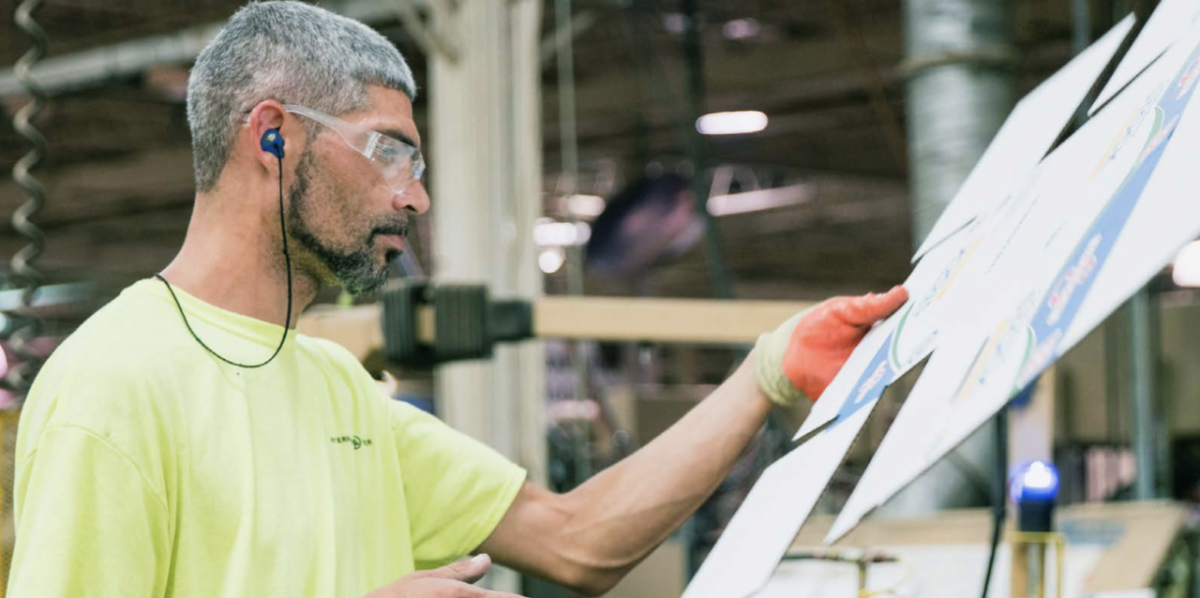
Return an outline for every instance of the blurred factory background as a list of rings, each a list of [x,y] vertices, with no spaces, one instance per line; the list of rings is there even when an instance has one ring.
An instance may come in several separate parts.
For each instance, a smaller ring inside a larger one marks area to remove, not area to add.
[[[420,90],[414,111],[428,151],[432,213],[417,220],[409,253],[395,265],[396,274],[488,283],[496,296],[564,295],[814,301],[837,295],[883,290],[906,279],[914,250],[1017,100],[1131,11],[1149,15],[1154,1],[1053,0],[327,0],[322,7],[364,21],[396,43],[413,68]],[[33,219],[45,236],[45,250],[35,264],[44,288],[33,303],[45,325],[33,348],[44,353],[122,288],[163,268],[182,242],[195,193],[184,101],[190,62],[242,0],[47,0],[36,14],[51,49],[37,72],[50,100],[33,122],[45,136],[49,152],[33,173],[45,186],[46,204]],[[1042,380],[1043,403],[1033,440],[1012,440],[1014,449],[1059,464],[1062,505],[1173,498],[1168,517],[1180,517],[1151,573],[1161,595],[1198,595],[1192,537],[1182,532],[1183,506],[1200,500],[1200,335],[1200,300],[1184,274],[1165,270],[1135,302],[1148,309],[1121,310]],[[499,350],[495,360],[422,370],[389,366],[375,354],[363,357],[395,396],[421,405],[506,452],[556,489],[568,489],[655,436],[724,378],[748,348],[677,344],[550,341]],[[762,468],[785,452],[806,408],[774,415],[743,462],[700,514],[612,596],[677,596]],[[8,173],[30,147],[14,128],[13,116],[31,97],[11,69],[32,43],[12,18],[17,2],[0,0],[0,217],[0,256],[7,260],[29,242],[7,222],[27,194]],[[992,499],[991,441],[978,441],[930,473],[929,490],[896,499],[896,514],[918,517],[946,508],[988,507]],[[849,493],[902,401],[905,384],[891,391],[822,501],[822,513],[833,513]],[[16,310],[25,280],[0,270],[0,312]],[[329,309],[356,303],[329,290],[318,300]],[[531,596],[566,595],[530,580],[522,587]],[[3,502],[5,554],[12,544],[10,508]],[[3,432],[8,452],[16,420],[9,416]],[[6,393],[9,409],[19,407],[19,393]],[[7,342],[6,361],[22,362]]]

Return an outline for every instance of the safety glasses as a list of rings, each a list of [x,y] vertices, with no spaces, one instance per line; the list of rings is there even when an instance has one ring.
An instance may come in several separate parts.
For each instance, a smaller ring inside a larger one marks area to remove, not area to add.
[[[290,104],[283,107],[289,112],[309,118],[336,131],[347,145],[368,159],[378,170],[395,193],[403,193],[410,184],[421,180],[426,166],[421,152],[412,145],[380,133],[303,106]]]

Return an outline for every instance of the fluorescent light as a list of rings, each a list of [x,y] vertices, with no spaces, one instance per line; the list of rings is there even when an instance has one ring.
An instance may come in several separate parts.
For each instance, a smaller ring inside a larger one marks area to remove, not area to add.
[[[605,208],[606,202],[603,197],[596,195],[588,195],[578,194],[566,197],[566,202],[567,210],[576,216],[593,218],[599,216]]]
[[[681,34],[685,31],[689,24],[689,20],[687,16],[681,13],[668,13],[662,16],[663,27],[668,32],[674,34]]]
[[[732,112],[720,112],[707,114],[699,118],[696,123],[696,127],[699,132],[706,135],[723,135],[752,133],[764,130],[769,122],[766,114],[760,111],[734,111]]]
[[[544,217],[536,223],[533,231],[535,243],[542,247],[558,247],[584,245],[590,238],[591,229],[587,223],[579,222],[575,223],[555,221]]]
[[[761,30],[761,26],[755,18],[744,18],[728,21],[722,28],[723,35],[728,39],[733,40],[742,40],[758,36]]]
[[[1174,262],[1172,277],[1175,284],[1181,287],[1200,287],[1200,241],[1193,241],[1180,250]]]
[[[553,247],[542,250],[539,254],[538,259],[539,268],[546,274],[552,274],[558,271],[563,265],[565,261],[565,251],[560,247]]]
[[[595,420],[600,417],[600,411],[599,404],[590,399],[564,399],[549,401],[546,410],[548,421],[557,423],[574,420]]]
[[[798,184],[784,187],[710,196],[707,205],[709,213],[715,216],[722,216],[759,211],[804,203],[812,199],[813,193],[809,184]]]

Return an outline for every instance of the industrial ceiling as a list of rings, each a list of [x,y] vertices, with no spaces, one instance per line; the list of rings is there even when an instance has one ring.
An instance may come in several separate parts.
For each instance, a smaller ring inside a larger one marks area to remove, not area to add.
[[[903,30],[899,0],[704,0],[700,2],[706,110],[755,109],[769,114],[771,124],[759,134],[707,138],[708,163],[734,184],[717,192],[800,185],[807,199],[787,206],[715,218],[737,296],[759,298],[810,298],[886,287],[905,278],[912,247],[904,149]],[[111,290],[164,267],[183,239],[193,195],[189,141],[183,102],[188,62],[170,59],[117,68],[109,75],[92,70],[85,83],[63,86],[37,122],[50,142],[49,160],[35,173],[47,186],[50,201],[37,219],[49,234],[42,266],[52,280],[91,280]],[[680,170],[685,154],[679,119],[686,101],[681,1],[591,1],[575,1],[575,89],[581,170],[576,192],[608,196],[647,169]],[[240,1],[48,0],[36,17],[49,33],[52,59],[79,60],[134,42],[164,40],[180,51],[193,33],[230,15]],[[1019,85],[1024,92],[1067,61],[1072,50],[1069,0],[1023,0],[1014,3],[1015,41],[1020,54]],[[588,293],[705,296],[712,294],[702,245],[636,281],[588,279]],[[546,3],[544,23],[543,127],[546,171],[544,198],[549,216],[560,216],[558,94],[553,46],[554,2]],[[0,139],[0,215],[5,221],[24,197],[7,172],[27,147],[8,119],[27,100],[18,92],[4,91]],[[351,0],[327,5],[350,6],[397,43],[414,68],[419,86],[428,87],[422,50],[406,32],[391,0]],[[15,0],[0,0],[0,67],[9,68],[29,45],[11,21]],[[6,225],[0,235],[0,256],[10,256],[22,242]],[[420,225],[417,253],[428,267],[428,226]],[[423,126],[431,96],[422,95],[416,104],[418,124]],[[1100,32],[1112,19],[1102,10],[1093,11],[1093,29]],[[551,292],[562,289],[560,271],[546,283]]]

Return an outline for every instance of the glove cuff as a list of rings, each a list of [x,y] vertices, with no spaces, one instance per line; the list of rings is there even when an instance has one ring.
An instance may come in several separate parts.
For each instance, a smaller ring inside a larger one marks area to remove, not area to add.
[[[781,344],[775,336],[779,331],[762,334],[756,343],[753,353],[756,380],[762,393],[774,404],[785,408],[789,408],[806,399],[806,395],[795,387],[784,373],[783,362],[787,344],[786,338]]]

